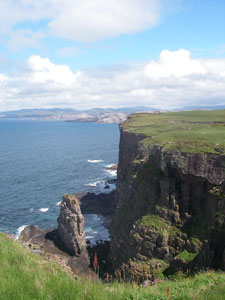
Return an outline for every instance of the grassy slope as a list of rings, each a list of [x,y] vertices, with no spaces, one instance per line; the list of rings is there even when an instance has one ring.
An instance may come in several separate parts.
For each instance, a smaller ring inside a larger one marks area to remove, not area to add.
[[[81,279],[77,280],[73,279],[63,271],[49,262],[45,261],[42,257],[34,254],[24,249],[20,244],[5,237],[4,235],[0,234],[0,299],[3,300],[59,300],[85,300],[89,299],[96,300],[122,300],[139,300],[143,299],[162,300],[167,299],[167,288],[170,287],[170,294],[171,300],[186,299],[193,299],[198,295],[198,300],[213,299],[220,300],[224,299],[225,291],[225,273],[216,273],[210,272],[197,275],[195,277],[170,281],[164,281],[150,288],[143,288],[136,285],[132,288],[130,284],[121,284],[115,283],[109,284],[105,284],[87,279]]]
[[[144,113],[131,115],[133,116],[123,123],[124,129],[130,131],[146,135],[145,144],[150,145],[159,144],[160,146],[164,145],[164,148],[170,150],[175,150],[187,152],[196,152],[200,153],[209,152],[217,153],[214,148],[220,148],[225,153],[225,110],[217,110],[215,111],[195,111],[173,112],[154,114],[148,114]]]

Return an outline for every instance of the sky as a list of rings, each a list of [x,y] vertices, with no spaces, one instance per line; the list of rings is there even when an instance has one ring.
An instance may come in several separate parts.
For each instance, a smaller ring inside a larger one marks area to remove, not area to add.
[[[194,106],[212,106],[225,105],[225,0],[219,0],[63,0],[0,0],[0,111],[36,108],[64,108],[87,109],[98,107],[107,108],[145,106],[160,109],[173,109]]]

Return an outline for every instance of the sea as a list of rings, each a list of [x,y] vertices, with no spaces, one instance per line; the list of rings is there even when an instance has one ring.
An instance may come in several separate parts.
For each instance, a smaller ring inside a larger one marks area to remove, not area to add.
[[[98,193],[102,192],[107,193],[115,189],[115,185],[110,183],[110,189],[104,189],[107,180],[116,178],[116,171],[106,170],[110,165],[117,164],[118,160],[119,129],[118,124],[102,124],[56,121],[46,121],[7,119],[0,119],[0,231],[18,236],[24,227],[28,225],[35,225],[42,228],[53,229],[57,227],[57,220],[60,210],[60,203],[65,193],[90,192]],[[87,239],[93,244],[100,240],[109,240],[110,237],[108,231],[104,226],[101,216],[90,214],[84,215],[85,223],[85,231]]]

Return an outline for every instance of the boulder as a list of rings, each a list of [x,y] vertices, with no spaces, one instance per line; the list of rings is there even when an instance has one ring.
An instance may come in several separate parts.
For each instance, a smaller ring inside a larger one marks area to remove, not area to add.
[[[84,218],[81,212],[79,200],[73,195],[65,194],[62,201],[60,214],[58,218],[58,233],[60,238],[64,243],[70,254],[78,256],[84,251],[86,251],[86,242],[84,228]]]

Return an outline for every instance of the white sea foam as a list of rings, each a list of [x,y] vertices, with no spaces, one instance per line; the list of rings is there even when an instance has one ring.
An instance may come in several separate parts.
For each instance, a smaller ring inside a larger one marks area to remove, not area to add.
[[[109,193],[116,188],[116,185],[114,184],[109,183],[106,181],[96,181],[94,182],[93,182],[86,184],[86,186],[93,187],[97,188],[100,193]],[[107,187],[107,188],[104,187],[108,186]]]
[[[28,226],[29,225],[24,225],[20,226],[17,230],[16,235],[16,239],[18,239],[21,233],[24,229],[24,228]]]
[[[105,183],[102,181],[97,181],[90,183],[86,184],[86,186],[95,187],[96,187],[102,183]]]
[[[88,233],[91,234],[89,233],[93,234],[97,234],[97,232],[93,229],[90,227],[89,227],[85,229],[85,233]]]
[[[89,163],[100,163],[104,161],[105,160],[88,160]]]
[[[48,211],[50,209],[48,208],[41,208],[38,210],[44,213]]]
[[[56,203],[56,206],[61,206],[62,201],[60,201]]]
[[[106,170],[108,169],[104,170],[112,177],[116,177],[117,175],[117,170]]]
[[[105,165],[105,168],[111,168],[117,164],[107,164],[109,165]]]

